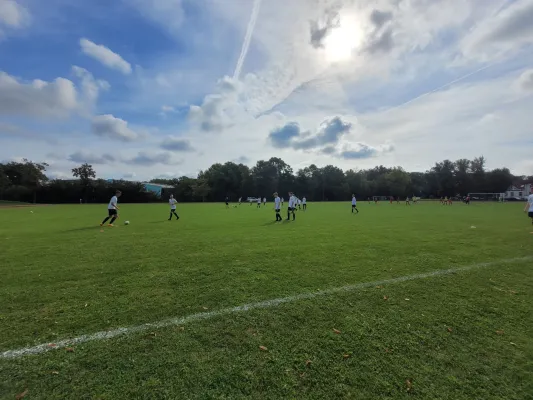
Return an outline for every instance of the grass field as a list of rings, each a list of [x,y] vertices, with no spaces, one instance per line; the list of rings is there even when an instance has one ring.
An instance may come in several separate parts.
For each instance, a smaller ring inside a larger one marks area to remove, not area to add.
[[[271,205],[260,209],[247,204],[226,210],[223,204],[179,204],[180,220],[169,222],[167,205],[121,205],[121,221],[130,220],[132,224],[102,229],[97,225],[106,214],[106,205],[0,209],[0,398],[12,399],[25,392],[25,399],[339,399],[533,399],[533,227],[522,211],[523,204],[456,204],[446,207],[431,202],[410,206],[360,203],[360,215],[351,215],[349,202],[310,204],[307,212],[298,211],[296,222],[275,223]],[[114,338],[95,337],[38,354],[8,357],[6,352],[123,327],[130,328],[148,323],[155,325],[127,330]],[[473,268],[438,274],[431,273],[465,266]],[[252,307],[230,309],[247,303]]]

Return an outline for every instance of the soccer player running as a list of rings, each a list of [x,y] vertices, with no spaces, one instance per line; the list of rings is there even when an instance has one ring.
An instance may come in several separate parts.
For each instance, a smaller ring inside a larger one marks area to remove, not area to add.
[[[171,220],[174,215],[178,221],[179,219],[179,217],[176,212],[176,207],[177,201],[171,193],[169,200],[170,210],[169,222]]]
[[[267,199],[265,198],[267,197],[263,198],[263,205],[266,206]]]
[[[281,221],[282,221],[282,218],[280,214],[281,204],[281,200],[276,191],[274,194],[274,198],[276,217],[276,222]]]
[[[305,195],[302,199],[302,205],[304,212],[307,208],[307,205],[306,200],[307,202]]]
[[[239,206],[240,206],[242,201],[242,197],[239,197],[238,202]]]
[[[360,213],[359,212],[357,208],[357,201],[355,195],[356,194],[352,194],[352,198],[351,203],[352,207],[351,211],[353,214],[355,209],[356,213]]]
[[[123,193],[119,190],[117,190],[115,194],[111,199],[108,205],[108,216],[104,219],[100,225],[101,226],[103,226],[107,221],[111,219],[111,220],[108,226],[112,227],[114,222],[118,217],[118,212],[119,208],[117,204],[118,204],[118,199],[121,195]]]
[[[296,198],[292,192],[289,192],[289,199],[287,217],[287,221],[290,221],[290,216],[292,212],[293,222],[295,219],[295,214],[296,202]]]
[[[260,208],[261,207],[261,203],[262,201],[260,197],[258,197],[257,200],[257,208]]]
[[[532,224],[533,226],[533,188],[532,188],[526,204],[524,210],[524,212],[528,211],[528,217],[531,218]]]
[[[225,198],[225,202],[226,208],[229,208],[229,198],[227,195]]]

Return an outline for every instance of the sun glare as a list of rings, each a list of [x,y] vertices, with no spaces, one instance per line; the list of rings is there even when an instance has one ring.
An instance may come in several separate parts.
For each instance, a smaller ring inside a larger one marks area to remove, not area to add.
[[[337,62],[344,61],[351,58],[353,50],[358,46],[361,40],[361,31],[357,24],[356,20],[352,18],[341,18],[340,23],[338,27],[334,28],[324,40],[324,46],[326,59],[330,62]]]

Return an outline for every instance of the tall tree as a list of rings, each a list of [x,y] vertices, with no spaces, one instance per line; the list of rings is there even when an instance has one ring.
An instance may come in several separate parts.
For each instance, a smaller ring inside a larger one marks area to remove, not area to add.
[[[485,157],[481,156],[474,159],[471,163],[470,168],[471,170],[473,183],[472,184],[472,191],[479,192],[485,192],[486,190],[485,185],[486,187],[485,176],[485,166],[486,162]]]
[[[455,170],[456,190],[457,194],[463,195],[463,196],[467,194],[472,188],[472,178],[469,172],[471,167],[471,162],[467,159],[460,159],[455,162]]]
[[[80,166],[73,168],[72,171],[73,176],[79,179],[82,187],[83,197],[86,204],[87,202],[87,198],[90,191],[92,179],[96,178],[96,174],[91,164],[85,163]]]
[[[0,200],[3,200],[3,194],[5,190],[9,187],[11,183],[8,176],[7,175],[2,164],[0,164]]]
[[[10,181],[15,186],[23,186],[32,192],[33,202],[36,203],[37,199],[37,191],[48,179],[45,174],[46,169],[49,165],[46,163],[37,163],[30,161],[27,159],[23,159],[22,162],[11,162],[4,165],[4,170]]]

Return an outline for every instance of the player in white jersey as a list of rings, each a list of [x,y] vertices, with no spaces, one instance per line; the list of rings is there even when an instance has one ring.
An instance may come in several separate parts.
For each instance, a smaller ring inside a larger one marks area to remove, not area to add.
[[[356,213],[360,213],[359,212],[357,208],[357,201],[355,195],[356,194],[352,194],[352,202],[351,200],[352,209],[351,211],[353,214],[355,209]]]
[[[304,211],[305,211],[307,207],[306,199],[305,195],[302,199],[302,206]]]
[[[108,205],[108,215],[99,226],[103,226],[107,221],[111,219],[109,226],[113,226],[114,221],[118,218],[118,212],[119,208],[117,204],[118,204],[118,198],[122,195],[121,191],[117,190],[115,194],[111,199]]]
[[[267,197],[263,198],[263,205],[266,206],[267,199],[265,198]]]
[[[301,209],[301,199],[297,198],[297,201],[298,209]]]
[[[260,208],[261,207],[261,203],[262,201],[260,197],[258,197],[257,200],[257,208]]]
[[[290,220],[290,216],[292,212],[293,221],[295,220],[296,200],[296,198],[292,192],[289,192],[289,198],[288,207],[287,220]]]
[[[171,193],[169,200],[170,210],[170,216],[168,220],[172,220],[172,217],[175,216],[178,221],[179,219],[179,217],[176,212],[176,207],[177,201]]]
[[[239,207],[241,205],[242,197],[239,197],[238,201]]]
[[[273,195],[274,197],[275,208],[276,216],[276,222],[281,221],[282,221],[282,218],[280,214],[281,206],[281,200],[276,191]]]
[[[282,196],[281,201],[281,205],[282,207],[284,203],[284,199]]]
[[[532,225],[533,223],[533,188],[531,189],[531,193],[528,197],[528,199],[526,205],[524,209],[524,212],[528,212],[528,217],[530,217],[532,221]]]

